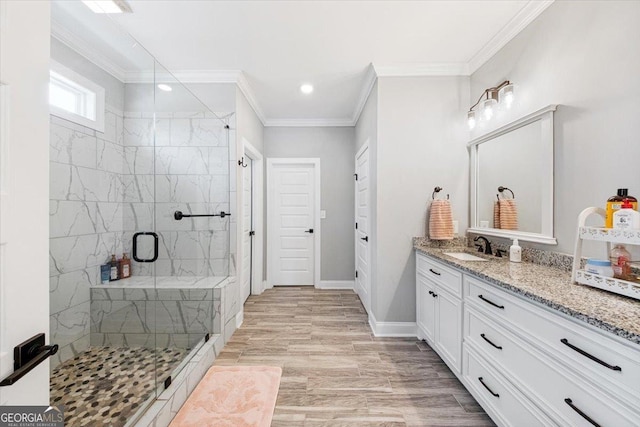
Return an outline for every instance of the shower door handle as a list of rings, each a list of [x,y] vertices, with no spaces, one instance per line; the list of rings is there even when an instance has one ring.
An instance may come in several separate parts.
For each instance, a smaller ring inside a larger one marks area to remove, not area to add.
[[[154,232],[138,232],[133,235],[133,246],[132,255],[134,260],[138,262],[144,263],[148,263],[155,262],[158,258],[159,246],[159,242],[158,235]],[[154,251],[153,258],[149,259],[142,259],[137,256],[137,248],[138,244],[137,243],[138,237],[144,235],[148,235],[153,236],[154,240]]]

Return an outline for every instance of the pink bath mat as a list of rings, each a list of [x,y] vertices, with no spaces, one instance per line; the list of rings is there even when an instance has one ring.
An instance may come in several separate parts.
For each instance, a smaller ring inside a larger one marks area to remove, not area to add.
[[[264,366],[212,366],[182,407],[169,427],[269,427],[275,407],[282,370],[278,367]]]

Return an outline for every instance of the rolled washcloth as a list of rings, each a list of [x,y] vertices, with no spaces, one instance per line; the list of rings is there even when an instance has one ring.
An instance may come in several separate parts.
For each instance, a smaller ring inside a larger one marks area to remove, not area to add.
[[[495,226],[498,228],[508,230],[518,230],[518,212],[516,202],[514,199],[501,199],[498,201],[499,221],[499,226]]]
[[[433,200],[430,208],[428,229],[429,231],[429,238],[433,240],[452,240],[454,237],[453,219],[451,205],[449,200]]]

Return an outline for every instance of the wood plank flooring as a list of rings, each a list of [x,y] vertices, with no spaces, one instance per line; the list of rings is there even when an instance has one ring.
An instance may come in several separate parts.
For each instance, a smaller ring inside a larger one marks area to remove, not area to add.
[[[373,337],[364,310],[357,295],[350,291],[317,290],[312,287],[279,287],[249,298],[245,304],[244,321],[216,360],[215,365],[267,365],[280,366],[283,371],[272,427],[359,426],[493,426],[493,423],[435,352],[426,344],[413,339]]]

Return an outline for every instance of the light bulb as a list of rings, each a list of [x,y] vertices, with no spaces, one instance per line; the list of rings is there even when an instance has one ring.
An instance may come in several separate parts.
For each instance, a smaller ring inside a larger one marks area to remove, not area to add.
[[[467,114],[467,120],[468,126],[470,130],[474,129],[476,125],[475,111],[469,111]]]
[[[505,108],[509,109],[512,105],[514,100],[514,85],[510,83],[500,89],[499,94],[500,103],[504,104]]]
[[[483,115],[485,120],[489,120],[493,117],[495,108],[497,102],[494,98],[490,98],[488,99],[487,99],[482,102],[483,110]]]

